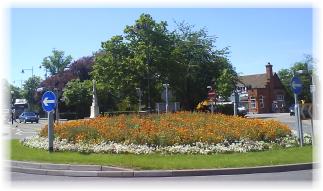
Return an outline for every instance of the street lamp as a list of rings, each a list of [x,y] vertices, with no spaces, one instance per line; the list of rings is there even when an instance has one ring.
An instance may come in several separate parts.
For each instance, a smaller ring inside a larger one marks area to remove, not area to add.
[[[33,73],[33,67],[30,69],[22,69],[21,73],[25,73],[25,70],[31,70],[32,74],[32,78],[34,76]]]
[[[14,118],[14,111],[15,113],[14,108],[14,100],[13,95],[14,97],[14,91],[11,91],[11,124],[13,124]]]
[[[46,67],[45,70],[45,76],[44,74],[45,78],[46,80],[48,75],[47,74],[48,71]],[[39,68],[41,69],[42,67],[40,64]]]
[[[166,90],[166,114],[168,111],[168,89],[169,85],[170,84],[166,83],[164,84],[163,85],[163,86]]]
[[[140,88],[136,88],[137,93],[139,101],[138,99],[139,103],[138,113],[139,112],[141,111],[141,100],[142,92]]]
[[[56,122],[58,125],[59,121],[59,106],[58,99],[59,99],[58,96],[59,98],[58,92],[59,94],[59,89],[58,88],[54,88],[54,89],[56,96],[56,113],[55,111],[56,117]]]

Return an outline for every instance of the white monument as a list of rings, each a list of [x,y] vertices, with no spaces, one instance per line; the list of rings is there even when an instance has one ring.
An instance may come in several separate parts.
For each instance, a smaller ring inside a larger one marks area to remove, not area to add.
[[[92,101],[91,110],[90,118],[94,118],[98,116],[99,114],[99,108],[97,99],[96,86],[96,82],[93,78],[93,97]]]

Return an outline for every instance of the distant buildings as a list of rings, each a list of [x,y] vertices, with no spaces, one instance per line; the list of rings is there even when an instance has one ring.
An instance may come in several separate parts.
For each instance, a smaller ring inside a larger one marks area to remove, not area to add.
[[[273,73],[272,66],[269,62],[266,66],[266,73],[260,74],[241,76],[240,81],[237,85],[237,90],[239,95],[239,99],[240,105],[244,106],[249,112],[256,113],[263,113],[282,112],[286,108],[285,101],[285,97],[286,93],[284,87],[277,74]]]

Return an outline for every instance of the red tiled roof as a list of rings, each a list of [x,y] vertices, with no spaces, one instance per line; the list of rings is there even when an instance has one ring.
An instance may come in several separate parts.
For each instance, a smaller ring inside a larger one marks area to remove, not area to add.
[[[256,75],[252,75],[240,76],[239,78],[241,82],[244,86],[251,86],[251,88],[266,88],[267,82],[268,82],[266,74],[254,74]]]

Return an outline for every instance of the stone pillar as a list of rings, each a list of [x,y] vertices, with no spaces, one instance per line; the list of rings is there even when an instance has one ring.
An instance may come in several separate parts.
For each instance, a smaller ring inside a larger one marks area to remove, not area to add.
[[[92,104],[90,110],[91,108],[91,111],[90,118],[94,118],[98,116],[99,114],[99,108],[97,99],[96,86],[96,82],[93,78],[93,92],[92,90],[93,95]]]

